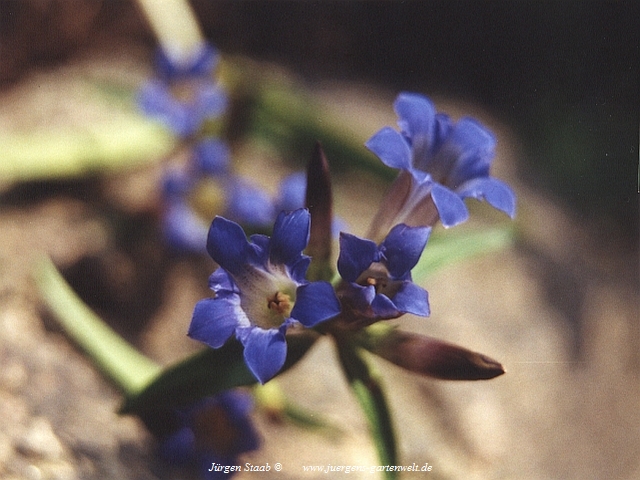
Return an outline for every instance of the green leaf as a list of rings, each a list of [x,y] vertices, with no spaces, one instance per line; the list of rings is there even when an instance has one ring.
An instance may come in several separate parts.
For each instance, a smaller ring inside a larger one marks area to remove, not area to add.
[[[337,344],[339,356],[343,370],[350,385],[367,419],[369,426],[378,454],[380,465],[397,465],[396,443],[390,414],[382,387],[377,376],[373,374],[357,348],[352,342],[337,339]],[[390,471],[384,473],[387,480],[397,478],[396,472]]]
[[[4,147],[0,161],[0,179],[6,181],[19,181],[73,177],[104,171],[112,171],[139,166],[156,160],[173,148],[174,140],[166,131],[156,124],[145,120],[138,115],[120,115],[117,121],[104,121],[94,124],[88,124],[84,128],[63,126],[44,131],[7,133],[0,135],[0,143]]]
[[[233,337],[219,349],[206,349],[167,369],[142,392],[128,397],[121,409],[121,413],[135,413],[140,415],[150,412],[186,406],[200,399],[232,388],[256,384],[256,379],[244,363],[243,346]],[[314,343],[318,336],[315,332],[306,331],[300,334],[288,334],[287,339],[287,357],[282,373],[299,361]]]
[[[365,137],[349,129],[345,122],[328,113],[323,107],[293,89],[274,84],[265,84],[262,89],[256,103],[253,113],[252,133],[286,153],[287,158],[307,158],[310,146],[320,141],[332,170],[339,172],[347,168],[367,171],[386,181],[391,181],[397,175],[397,171],[386,166],[372,153],[364,147]]]
[[[92,311],[82,301],[64,279],[48,257],[38,259],[34,272],[34,276],[42,298],[45,304],[54,315],[69,337],[77,343],[92,359],[105,375],[125,394],[132,395],[140,391],[161,372],[161,367],[145,356],[127,342],[107,325]]]
[[[446,231],[436,236],[431,237],[418,263],[411,272],[414,283],[420,284],[430,275],[441,268],[466,259],[472,257],[500,250],[508,247],[513,243],[514,233],[512,225],[505,227],[499,227],[477,231]]]

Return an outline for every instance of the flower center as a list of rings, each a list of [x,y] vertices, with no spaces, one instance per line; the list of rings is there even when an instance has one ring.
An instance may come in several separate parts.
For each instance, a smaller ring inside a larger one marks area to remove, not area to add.
[[[269,309],[272,314],[277,315],[283,318],[288,318],[293,307],[290,296],[282,292],[278,291],[272,296],[267,298],[267,305]]]
[[[364,286],[374,286],[376,294],[383,294],[389,298],[393,298],[400,288],[403,282],[390,278],[386,266],[379,262],[374,262],[366,271],[362,273],[360,277],[355,282]]]
[[[289,318],[295,302],[297,284],[290,279],[288,275],[275,269],[264,270],[259,268],[245,270],[244,275],[233,277],[241,292],[241,305],[251,323],[264,329],[278,327]]]
[[[176,81],[171,85],[170,90],[175,99],[179,102],[183,104],[189,105],[195,102],[197,95],[198,83],[194,80],[186,79]]]

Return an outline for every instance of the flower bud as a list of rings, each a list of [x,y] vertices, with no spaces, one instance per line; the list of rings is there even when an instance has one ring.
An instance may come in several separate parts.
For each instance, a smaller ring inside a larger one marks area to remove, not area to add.
[[[448,380],[487,380],[501,375],[506,372],[500,363],[484,355],[453,344],[430,337],[394,330],[382,338],[374,342],[370,349],[374,353],[399,366],[413,372],[436,378]]]

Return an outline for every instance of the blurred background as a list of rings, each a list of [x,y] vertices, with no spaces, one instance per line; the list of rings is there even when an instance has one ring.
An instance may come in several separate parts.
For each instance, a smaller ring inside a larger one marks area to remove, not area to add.
[[[501,360],[508,374],[489,382],[456,384],[417,379],[379,363],[388,381],[403,462],[435,465],[431,478],[631,479],[640,477],[640,386],[638,137],[640,4],[618,1],[244,2],[194,0],[191,4],[207,37],[226,55],[258,62],[256,71],[282,74],[356,138],[365,139],[382,126],[396,124],[391,104],[398,91],[421,91],[454,117],[470,113],[489,125],[500,139],[494,174],[510,183],[518,196],[517,239],[513,248],[439,271],[428,281],[433,317],[398,321],[403,327],[453,341]],[[153,211],[161,162],[172,142],[131,114],[135,90],[151,73],[156,40],[135,2],[74,0],[0,1],[0,285],[3,298],[0,310],[0,474],[8,478],[174,478],[154,465],[151,439],[134,419],[116,416],[119,397],[40,309],[29,275],[29,262],[37,250],[49,252],[81,296],[120,332],[155,359],[165,364],[198,347],[184,337],[194,303],[207,295],[206,278],[214,264],[168,255],[158,243]],[[299,368],[282,377],[283,388],[295,399],[348,427],[341,439],[323,438],[259,418],[265,447],[249,457],[254,463],[279,461],[286,467],[276,478],[304,478],[300,464],[377,464],[363,420],[335,365],[330,345],[321,344]],[[363,234],[385,180],[359,173],[346,164],[336,176],[336,209],[356,234]],[[94,129],[126,133],[136,161],[108,150],[115,166],[106,166],[92,145]],[[275,157],[272,151],[251,146],[242,149],[241,171],[258,178]],[[89,138],[71,154],[83,166],[56,175],[54,149],[69,157],[61,138]],[[505,222],[505,218],[474,205],[477,226]],[[28,160],[36,166],[30,174],[12,166]],[[274,172],[285,174],[292,168],[289,157]],[[298,164],[307,159],[294,151]]]

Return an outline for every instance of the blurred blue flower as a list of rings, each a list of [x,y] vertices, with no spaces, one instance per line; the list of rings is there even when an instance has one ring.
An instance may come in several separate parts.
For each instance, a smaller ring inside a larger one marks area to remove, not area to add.
[[[340,289],[341,300],[348,305],[356,316],[366,319],[368,323],[379,320],[395,318],[405,313],[410,313],[422,316],[428,316],[430,312],[427,291],[411,282],[411,270],[417,263],[426,245],[431,229],[430,227],[411,227],[401,224],[395,226],[379,246],[372,241],[346,233],[340,233],[340,252],[338,262],[338,270],[342,278],[349,284]]]
[[[216,138],[208,137],[194,145],[191,157],[187,164],[167,170],[163,179],[162,193],[164,204],[162,219],[162,228],[165,241],[173,248],[182,252],[204,253],[209,223],[203,219],[219,214],[258,231],[264,230],[271,226],[276,215],[274,202],[267,192],[250,182],[232,173],[230,169],[231,154],[226,143]]]
[[[276,220],[271,238],[264,235],[252,235],[249,242],[239,224],[217,216],[212,223],[207,240],[207,249],[210,255],[221,267],[212,274],[209,281],[210,288],[216,293],[215,298],[202,300],[196,305],[188,335],[214,348],[220,348],[233,333],[244,346],[244,356],[247,366],[262,384],[272,378],[283,366],[286,358],[287,348],[285,333],[288,327],[297,322],[307,327],[312,327],[339,314],[340,306],[332,286],[326,282],[309,282],[304,278],[311,259],[301,253],[308,244],[310,228],[310,216],[308,210],[300,209],[289,213],[281,212]]]
[[[261,230],[272,224],[276,212],[273,200],[266,191],[252,183],[238,176],[231,176],[225,182],[227,202],[225,211],[222,213],[227,217],[244,225]]]
[[[257,449],[260,442],[249,416],[253,405],[251,398],[247,393],[238,390],[223,392],[213,397],[205,398],[189,408],[178,412],[179,427],[176,431],[164,439],[159,447],[159,455],[170,465],[182,467],[197,465],[205,478],[227,478],[234,472],[209,471],[213,463],[220,465],[237,465],[237,455]]]
[[[161,225],[163,237],[166,243],[179,252],[205,253],[206,249],[206,240],[208,229],[206,222],[194,212],[192,208],[185,202],[181,200],[167,202],[164,208]]]
[[[399,119],[400,132],[386,126],[366,141],[366,146],[388,166],[399,169],[410,174],[411,183],[408,187],[407,174],[403,176],[404,186],[396,191],[396,196],[403,199],[389,202],[398,210],[392,214],[391,224],[405,222],[414,225],[433,225],[439,216],[445,228],[465,221],[469,215],[463,199],[469,197],[483,200],[512,217],[515,215],[515,196],[509,187],[501,181],[489,176],[489,169],[495,153],[496,139],[490,131],[473,119],[465,117],[455,123],[445,114],[436,113],[435,107],[427,97],[418,94],[401,93],[393,104]],[[429,208],[429,201],[435,206],[434,216],[419,210]]]
[[[218,61],[218,52],[212,47],[206,44],[195,58],[183,65],[176,65],[160,50],[157,55],[156,64],[157,78],[149,81],[142,87],[138,95],[138,103],[142,111],[147,115],[157,119],[166,125],[179,136],[187,137],[197,133],[205,120],[217,118],[223,114],[227,106],[227,97],[225,91],[213,80],[213,73]]]
[[[306,188],[307,180],[304,172],[296,172],[287,176],[281,181],[277,198],[275,202],[275,207],[277,211],[291,211],[305,207],[306,199]]]
[[[217,138],[210,137],[206,137],[196,144],[194,147],[192,159],[196,172],[206,175],[215,176],[222,175],[228,173],[231,159],[231,153],[227,144],[223,141]]]

